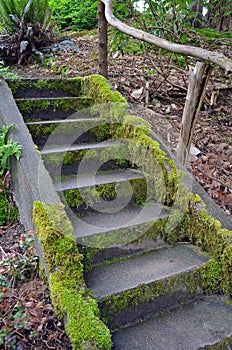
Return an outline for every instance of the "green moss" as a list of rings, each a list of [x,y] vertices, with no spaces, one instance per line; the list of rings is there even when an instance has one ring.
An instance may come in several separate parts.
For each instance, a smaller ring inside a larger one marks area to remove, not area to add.
[[[149,197],[152,197],[156,200],[171,206],[175,200],[180,181],[180,174],[177,170],[174,162],[168,159],[166,154],[161,150],[158,143],[150,138],[147,134],[150,130],[149,124],[145,122],[142,125],[141,118],[130,116],[126,116],[121,124],[112,125],[112,129],[111,131],[113,139],[125,139],[125,143],[127,151],[127,160],[129,160],[131,164],[137,167],[146,174],[147,187],[149,191]],[[140,128],[141,124],[143,128]]]
[[[88,76],[83,78],[82,83],[81,94],[88,96],[94,101],[94,106],[92,110],[99,114],[102,120],[107,120],[108,123],[121,121],[125,114],[127,106],[127,101],[118,91],[114,91],[103,76],[95,74],[95,75]]]
[[[26,113],[30,113],[49,110],[55,111],[60,110],[65,111],[63,112],[70,111],[76,111],[76,112],[82,109],[90,107],[92,104],[92,99],[85,97],[78,99],[70,97],[71,98],[65,99],[66,98],[61,98],[53,100],[47,99],[40,100],[34,99],[23,99],[17,100],[17,105],[22,114]],[[31,121],[30,117],[25,119],[27,120],[25,121]]]
[[[232,297],[232,244],[229,244],[224,250],[222,256],[222,289],[225,294],[231,297]],[[232,235],[231,235],[230,239],[231,240],[232,239]]]
[[[17,207],[13,205],[9,198],[9,193],[7,189],[3,186],[1,178],[0,179],[0,226],[5,226],[13,223],[17,221],[18,217],[18,211]]]
[[[41,79],[29,80],[21,80],[17,81],[17,80],[12,81],[8,80],[8,84],[11,89],[13,94],[15,94],[19,89],[21,93],[22,92],[28,88],[33,88],[38,90],[39,91],[44,89],[51,90],[62,90],[70,93],[76,96],[78,96],[80,92],[82,78],[77,77],[79,78],[63,79],[50,79],[46,80]]]
[[[87,187],[79,189],[73,189],[64,191],[64,197],[66,201],[67,205],[78,210],[81,206],[85,205],[86,208],[91,207],[95,204],[103,200],[109,201],[118,198],[129,200],[130,204],[143,203],[146,199],[146,193],[147,195],[146,186],[146,181],[143,179],[135,179],[130,181],[129,180],[130,185],[126,182],[121,182],[116,184],[112,183],[100,185],[97,185],[93,187]]]
[[[83,276],[83,267],[81,261],[82,257],[77,250],[76,243],[73,236],[72,227],[61,205],[60,204],[46,205],[40,202],[34,202],[33,216],[36,232],[44,253],[44,260],[48,268],[49,274],[49,281],[52,301],[56,312],[59,317],[68,319],[65,325],[66,331],[70,339],[73,349],[79,350],[84,349],[111,349],[111,344],[110,333],[106,326],[100,321],[98,307],[96,302],[88,293],[85,286]]]
[[[208,294],[212,294],[219,293],[221,292],[221,288],[222,268],[220,262],[217,261],[213,259],[211,259],[205,264],[201,274],[203,280],[204,292]]]
[[[205,346],[204,348],[198,349],[201,350],[230,350],[232,345],[232,337],[228,338],[226,338],[222,341],[217,344],[213,345]]]
[[[123,124],[126,125],[131,125],[135,128],[139,128],[140,130],[146,134],[150,134],[152,131],[151,124],[142,118],[136,116],[130,115],[126,115],[123,120]]]
[[[107,81],[104,77],[100,75],[95,74],[83,78],[82,81],[81,91],[83,95],[86,95],[90,97],[94,100],[95,104],[99,104],[103,103],[104,104],[108,102],[117,103],[121,103],[125,105],[124,107],[128,106],[127,105],[127,102],[125,98],[117,91],[113,91],[111,87],[107,82]]]

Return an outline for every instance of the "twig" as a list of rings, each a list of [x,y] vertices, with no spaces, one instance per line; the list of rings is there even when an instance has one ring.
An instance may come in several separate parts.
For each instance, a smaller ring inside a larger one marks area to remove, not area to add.
[[[212,180],[217,182],[224,186],[225,187],[226,187],[232,190],[232,186],[229,185],[222,181],[218,179],[213,177],[205,172],[201,169],[197,167],[195,169],[197,170]]]
[[[7,256],[7,254],[3,249],[0,245],[0,247],[1,253],[5,256]]]
[[[227,176],[231,176],[232,174],[232,172],[228,171],[221,167],[216,165],[214,165],[214,167],[224,172]]]

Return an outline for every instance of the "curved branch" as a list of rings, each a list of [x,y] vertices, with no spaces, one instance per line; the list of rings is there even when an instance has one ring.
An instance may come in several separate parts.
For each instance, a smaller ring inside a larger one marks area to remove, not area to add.
[[[152,44],[168,51],[175,53],[193,57],[206,61],[211,62],[219,66],[224,69],[227,73],[232,71],[232,60],[225,56],[224,54],[207,50],[201,48],[188,45],[183,45],[170,42],[166,40],[145,32],[139,29],[134,28],[125,24],[119,20],[113,15],[112,8],[112,0],[100,0],[105,6],[105,16],[109,24],[120,31],[133,37],[144,41]]]

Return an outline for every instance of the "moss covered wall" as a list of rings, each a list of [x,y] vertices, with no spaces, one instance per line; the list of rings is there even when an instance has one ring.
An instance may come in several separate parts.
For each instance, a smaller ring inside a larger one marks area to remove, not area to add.
[[[39,202],[35,202],[34,205],[33,217],[36,233],[42,247],[44,256],[44,260],[47,266],[49,274],[49,284],[52,302],[56,313],[61,319],[66,319],[65,329],[69,337],[74,350],[91,349],[111,349],[111,340],[110,333],[108,329],[99,318],[99,312],[97,302],[92,298],[85,285],[83,277],[83,267],[81,262],[82,256],[78,251],[74,237],[72,232],[72,228],[63,208],[60,204],[54,205],[49,205]]]

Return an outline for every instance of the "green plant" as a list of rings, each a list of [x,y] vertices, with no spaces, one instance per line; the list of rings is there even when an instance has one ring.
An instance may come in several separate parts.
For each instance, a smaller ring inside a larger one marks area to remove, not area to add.
[[[57,24],[60,29],[71,28],[76,29],[74,30],[80,31],[86,29],[94,29],[97,25],[97,9],[98,1],[84,0],[86,1],[78,0],[74,2],[71,0],[55,1],[57,0],[50,0],[49,3],[51,7],[53,12],[53,16]]]
[[[2,126],[0,129],[0,176],[4,174],[4,172],[8,169],[10,169],[9,161],[9,157],[14,156],[18,161],[21,153],[21,147],[17,142],[13,142],[12,139],[7,139],[8,134],[10,129],[15,126],[13,124],[6,126]]]
[[[1,179],[0,182],[0,226],[6,226],[10,224],[11,223],[16,222],[18,215],[18,210],[13,204],[12,206],[11,200],[10,200],[8,191],[2,184]],[[0,283],[1,285],[1,281]]]
[[[31,328],[31,324],[29,324],[31,315],[26,312],[26,309],[20,298],[14,298],[13,291],[14,287],[23,282],[31,280],[37,273],[38,259],[35,255],[34,240],[34,234],[30,231],[29,231],[20,235],[18,243],[15,243],[12,249],[7,253],[2,250],[3,254],[0,263],[0,324],[1,328],[0,333],[0,345],[6,345],[8,349],[16,349],[20,332]]]
[[[12,60],[15,56],[19,64],[26,63],[33,53],[41,55],[38,51],[41,45],[44,46],[48,42],[52,42],[54,35],[52,28],[52,22],[51,11],[47,0],[0,0],[0,24],[11,37],[2,44],[2,54],[10,60]]]
[[[23,280],[30,280],[32,276],[36,274],[38,263],[38,259],[35,255],[34,240],[34,234],[30,231],[20,235],[18,244],[15,245],[15,249],[10,252],[5,254],[0,262],[1,273],[0,278],[0,287],[4,287],[10,288],[16,283]],[[10,277],[7,281],[7,279],[10,275]]]
[[[9,69],[9,67],[5,67],[4,64],[4,62],[0,60],[0,78],[13,79],[19,78],[13,73],[10,73],[8,69]]]
[[[42,31],[48,30],[51,23],[51,13],[50,8],[48,4],[48,0],[19,0],[0,0],[0,21],[2,25],[9,35],[13,35],[18,34],[23,35],[27,29],[27,25],[35,25],[39,23]]]

